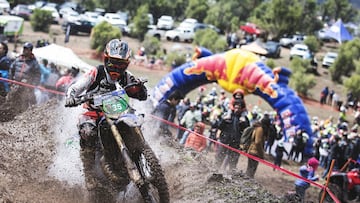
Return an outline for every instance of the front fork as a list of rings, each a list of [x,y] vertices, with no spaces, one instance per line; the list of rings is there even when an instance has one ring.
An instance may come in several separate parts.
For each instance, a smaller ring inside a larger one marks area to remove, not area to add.
[[[141,175],[138,170],[135,164],[131,159],[129,153],[129,151],[126,146],[122,138],[122,137],[113,121],[111,119],[107,118],[106,119],[107,123],[109,124],[113,135],[119,148],[122,157],[123,157],[125,165],[127,169],[130,178],[137,186],[141,186],[145,183],[144,182]]]

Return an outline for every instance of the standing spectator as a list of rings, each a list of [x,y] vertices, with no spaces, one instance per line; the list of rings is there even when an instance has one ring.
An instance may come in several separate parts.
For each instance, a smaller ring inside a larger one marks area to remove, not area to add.
[[[56,88],[56,83],[60,77],[60,74],[58,70],[57,69],[56,65],[52,62],[49,65],[50,73],[47,79],[44,84],[43,84],[45,88],[51,89],[55,90]]]
[[[255,128],[253,133],[253,137],[252,138],[251,143],[247,152],[249,154],[255,156],[259,158],[264,159],[265,152],[264,147],[265,141],[267,138],[271,121],[268,114],[264,114],[263,118],[253,124]],[[258,161],[248,158],[248,163],[246,173],[250,178],[254,178],[258,165]]]
[[[353,161],[357,161],[359,159],[360,149],[360,139],[359,134],[356,133],[358,132],[352,132],[354,137],[353,140],[353,151],[351,153],[350,157]],[[353,168],[359,167],[359,163],[358,162],[354,163],[355,162],[351,162],[350,161],[349,170],[355,169]]]
[[[286,150],[282,141],[279,141],[275,150],[275,154],[274,165],[281,167],[282,160],[284,152],[287,156],[288,154],[288,152]],[[275,171],[275,168],[274,169]]]
[[[216,146],[217,146],[212,140],[217,140],[217,136],[218,130],[220,123],[221,115],[217,115],[214,119],[210,121],[211,126],[209,130],[209,138],[211,139],[213,139],[209,141],[208,147],[208,151],[216,150]],[[214,146],[212,149],[213,144]]]
[[[327,97],[329,93],[329,90],[327,86],[321,91],[320,98],[320,103],[322,104],[326,104],[327,102]]]
[[[0,42],[0,77],[7,78],[8,78],[10,67],[11,62],[8,56],[7,55],[8,51],[8,47],[6,43],[4,42]],[[0,81],[0,96],[5,97],[10,90],[8,82]]]
[[[240,107],[244,105],[239,102],[234,102],[234,108],[229,115],[225,115],[220,122],[219,126],[219,130],[221,130],[219,141],[223,144],[236,149],[240,149],[240,142],[241,136],[245,128],[249,126],[249,121],[246,115],[246,109]],[[227,148],[221,145],[217,146],[216,158],[216,164],[220,169],[223,164],[226,155],[228,160],[230,170],[235,170],[237,165],[240,154],[236,152],[234,152]],[[224,165],[226,166],[226,162]]]
[[[167,121],[174,122],[174,121],[176,114],[176,107],[179,103],[182,98],[183,100],[183,97],[181,93],[179,91],[175,90],[176,91],[172,92],[166,100],[164,100],[157,105],[153,113],[155,115]],[[160,126],[161,133],[163,133],[171,136],[172,134],[169,129],[167,124],[161,121]]]
[[[338,170],[341,168],[340,163],[341,156],[343,156],[343,153],[341,148],[340,143],[341,138],[340,137],[336,135],[337,136],[334,136],[331,144],[330,151],[328,157],[327,167],[326,168],[323,173],[322,178],[324,179],[327,175],[330,169],[330,166],[333,159],[335,160],[334,169],[334,170]]]
[[[183,117],[186,111],[189,110],[190,106],[190,99],[188,98],[184,98],[179,104],[176,108],[177,108],[177,115],[178,123],[181,127],[185,128],[187,127],[183,124],[181,124],[181,120]],[[177,135],[176,139],[179,140],[181,139],[183,134],[185,131],[179,128],[178,129]]]
[[[327,166],[327,162],[329,153],[329,149],[330,145],[329,144],[329,140],[325,135],[325,137],[323,136],[320,140],[320,145],[319,149],[320,159],[319,158],[320,165],[322,168],[326,168]]]
[[[9,77],[10,79],[36,86],[40,83],[41,74],[39,65],[33,53],[32,54],[33,47],[32,43],[26,42],[23,46],[23,51],[21,55],[15,59],[15,61],[11,64]],[[10,107],[16,106],[13,113],[16,115],[25,111],[29,107],[34,104],[36,104],[36,97],[34,91],[24,86],[13,84],[9,93],[6,100],[6,105]]]
[[[244,100],[244,90],[243,90],[239,88],[234,91],[231,99],[229,105],[230,110],[233,110],[233,105],[236,101],[240,102],[239,101],[245,105],[241,108],[246,108],[246,104]]]
[[[44,87],[46,82],[47,82],[49,76],[51,72],[50,68],[48,66],[48,60],[46,59],[42,59],[40,64],[39,64],[41,75],[40,81],[40,85]],[[37,89],[35,89],[35,94],[37,97],[37,104],[43,103],[47,101],[49,98],[48,93],[46,92],[42,92],[41,90]]]
[[[199,152],[201,152],[205,149],[207,145],[207,141],[205,137],[200,136],[198,135],[203,135],[205,128],[205,124],[201,122],[197,122],[194,126],[194,132],[191,132],[186,140],[185,147],[193,148],[195,150]]]
[[[328,104],[331,105],[332,105],[332,102],[335,91],[333,90],[331,90],[329,94]]]
[[[265,151],[266,153],[268,149],[268,154],[271,154],[272,147],[274,143],[278,133],[277,134],[277,130],[275,124],[271,122],[269,129],[269,132],[268,137],[266,141],[265,147]]]
[[[185,125],[188,130],[192,131],[196,122],[202,121],[202,118],[201,113],[199,109],[197,109],[197,105],[195,103],[191,103],[188,111],[186,111],[183,117],[180,122],[181,125]],[[179,143],[184,145],[189,134],[189,131],[185,131],[182,136]]]
[[[238,40],[238,38],[236,34],[236,32],[233,32],[231,35],[231,39],[230,37],[231,42],[230,49],[236,48]]]
[[[296,161],[301,153],[302,153],[305,148],[306,144],[305,144],[303,135],[305,132],[304,130],[298,129],[296,132],[296,136],[295,134],[294,138],[288,159],[288,160],[293,159],[291,160]],[[294,154],[295,152],[295,156]]]
[[[39,65],[41,74],[40,85],[43,85],[46,81],[48,78],[51,72],[50,68],[48,66],[48,60],[46,59],[42,59],[40,64]]]
[[[313,157],[308,160],[307,164],[300,167],[300,174],[302,177],[312,181],[317,181],[319,178],[315,173],[318,167],[319,163],[319,161],[314,157]],[[301,202],[303,203],[305,200],[305,196],[306,190],[310,187],[310,183],[307,182],[301,179],[297,179],[295,182],[295,186],[296,194],[301,198]]]
[[[338,109],[338,106],[340,99],[339,95],[335,92],[334,93],[332,99],[331,107],[332,106],[334,108]]]
[[[72,69],[68,69],[67,74],[63,76],[58,79],[55,85],[56,90],[60,91],[61,92],[66,92],[67,89],[69,85],[73,83],[79,72],[79,69],[74,67],[70,68]]]

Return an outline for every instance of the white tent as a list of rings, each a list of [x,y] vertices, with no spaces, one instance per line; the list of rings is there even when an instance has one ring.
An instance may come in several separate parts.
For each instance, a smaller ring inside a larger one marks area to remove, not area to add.
[[[50,45],[34,49],[33,52],[36,57],[39,61],[43,59],[47,59],[49,63],[53,62],[54,64],[58,66],[62,66],[67,68],[71,68],[73,66],[78,67],[81,71],[85,72],[92,68],[93,67],[82,60],[69,48],[64,47],[56,44],[50,44]]]

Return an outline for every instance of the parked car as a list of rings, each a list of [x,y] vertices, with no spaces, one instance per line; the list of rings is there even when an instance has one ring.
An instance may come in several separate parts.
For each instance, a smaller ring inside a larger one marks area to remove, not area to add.
[[[153,25],[148,25],[148,30],[146,34],[146,35],[158,38],[160,41],[164,36],[165,38],[165,35],[166,31],[164,30],[157,29],[157,26]]]
[[[208,24],[208,27],[212,29],[218,33],[219,34],[224,34],[222,30],[221,30],[215,26],[211,24]]]
[[[281,46],[290,48],[296,44],[301,44],[305,41],[304,40],[306,37],[302,35],[292,35],[288,36],[284,36],[284,37],[280,39],[280,42],[279,40]]]
[[[174,21],[172,17],[170,16],[164,15],[160,17],[157,22],[157,28],[160,29],[169,30],[173,29],[174,25]]]
[[[73,10],[70,11],[69,9],[69,12],[64,13],[63,16],[63,21],[71,22],[75,22],[79,20],[81,18],[80,14]]]
[[[130,29],[127,25],[126,21],[122,19],[121,18],[117,13],[107,13],[104,15],[104,19],[112,25],[119,28],[121,31],[123,35],[128,35],[130,31]]]
[[[79,19],[76,21],[63,21],[62,25],[61,26],[65,34],[67,31],[67,29],[70,29],[70,34],[74,34],[75,35],[79,33],[79,32],[84,33],[90,34],[94,25],[93,23],[84,19]]]
[[[291,60],[295,57],[300,57],[302,59],[306,60],[310,60],[311,65],[316,66],[317,66],[317,62],[316,58],[315,58],[313,53],[309,50],[308,46],[304,44],[295,44],[290,50],[290,60]]]
[[[179,28],[177,28],[173,30],[166,31],[165,36],[165,38],[169,41],[183,41],[192,43],[191,42],[193,41],[195,33],[193,29],[189,28],[177,27]]]
[[[318,31],[317,30],[316,35],[319,40],[326,41],[328,41],[332,38],[326,35],[326,29],[322,29]]]
[[[338,53],[332,52],[327,52],[324,57],[322,63],[322,67],[327,68],[331,66],[335,61],[338,56]]]
[[[18,16],[24,18],[25,20],[29,20],[31,15],[31,11],[28,7],[28,5],[23,4],[19,4],[15,6],[10,12],[11,16],[12,15]]]
[[[198,20],[191,18],[186,18],[186,19],[182,21],[179,25],[179,27],[194,28],[197,24],[198,26]]]
[[[79,13],[79,14],[84,12],[86,10],[78,3],[70,1],[67,1],[65,2],[59,6],[58,10],[60,11],[61,9],[66,8],[71,8],[75,11]]]
[[[279,58],[281,53],[281,47],[280,43],[273,41],[267,41],[264,45],[264,47],[267,51],[266,57],[273,58]]]
[[[10,5],[8,1],[6,0],[0,0],[0,8],[2,13],[6,12],[7,13],[11,12],[10,11]]]
[[[99,21],[99,13],[95,12],[92,12],[89,11],[85,12],[85,13],[81,15],[81,17],[88,21],[92,22],[93,24],[97,24]]]
[[[36,1],[32,4],[28,5],[28,7],[31,11],[32,13],[34,9],[43,7],[46,3],[46,1]]]
[[[126,23],[127,25],[129,22],[130,17],[129,14],[127,12],[119,11],[117,11],[116,14],[118,14],[120,18],[124,20]]]
[[[74,13],[74,12],[78,13],[70,7],[63,7],[65,8],[60,8],[58,12],[59,12],[60,18],[62,18],[66,15],[70,13]]]
[[[50,11],[52,15],[53,19],[53,23],[55,24],[59,24],[60,22],[60,15],[55,7],[51,6],[48,6],[46,5],[40,8],[42,10]]]

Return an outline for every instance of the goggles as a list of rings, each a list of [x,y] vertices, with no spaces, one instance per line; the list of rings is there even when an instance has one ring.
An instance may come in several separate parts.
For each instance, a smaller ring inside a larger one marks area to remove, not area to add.
[[[121,60],[110,59],[112,58],[108,59],[107,64],[106,64],[109,69],[109,71],[119,72],[119,70],[124,69],[124,70],[128,67],[129,61]],[[118,70],[116,70],[117,68]],[[113,69],[115,70],[112,70]]]

